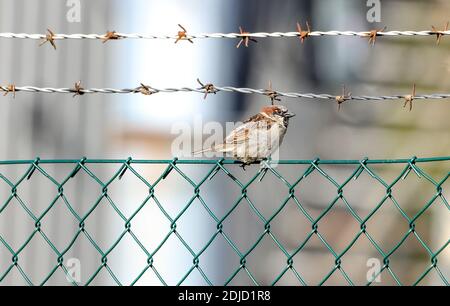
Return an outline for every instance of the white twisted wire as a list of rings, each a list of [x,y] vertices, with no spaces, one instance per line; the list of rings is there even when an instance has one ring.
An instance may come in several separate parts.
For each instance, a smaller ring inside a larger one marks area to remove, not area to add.
[[[225,38],[234,39],[245,37],[260,38],[279,38],[298,37],[300,32],[255,32],[253,33],[245,33],[244,35],[240,33],[203,33],[186,35],[185,39]],[[436,31],[427,30],[423,31],[382,31],[376,32],[377,36],[432,36],[437,35],[437,33],[444,35],[450,35],[450,30],[444,31]],[[367,37],[372,33],[369,31],[334,31],[313,31],[309,32],[308,36],[352,36]],[[174,40],[178,38],[178,35],[155,35],[136,33],[124,33],[114,32],[118,37],[126,39],[163,39]],[[54,33],[53,39],[57,40],[72,39],[82,39],[101,40],[107,38],[106,34],[58,34]],[[0,38],[36,39],[37,40],[46,39],[46,34],[9,33],[8,31],[4,33],[0,33]]]
[[[33,86],[19,86],[14,88],[16,92],[48,93],[77,94],[119,94],[142,93],[142,87],[118,89],[110,88],[93,88],[76,90],[72,88],[58,88],[46,87],[42,88]],[[317,99],[335,100],[337,96],[329,94],[302,93],[294,92],[281,92],[275,91],[276,95],[280,97],[296,98]],[[345,100],[366,101],[379,101],[405,99],[406,95],[385,95],[379,96],[362,95],[358,96],[351,96],[345,97]],[[215,92],[232,92],[246,94],[251,94],[268,95],[268,90],[264,89],[242,88],[227,86],[222,87],[214,87]],[[164,88],[160,89],[151,87],[147,87],[151,94],[162,93],[189,92],[204,93],[211,93],[202,88],[192,88],[188,87],[174,88]],[[413,99],[450,99],[450,94],[444,94],[436,93],[434,94],[416,95]],[[7,86],[0,86],[0,90],[7,92],[11,92],[11,88]]]

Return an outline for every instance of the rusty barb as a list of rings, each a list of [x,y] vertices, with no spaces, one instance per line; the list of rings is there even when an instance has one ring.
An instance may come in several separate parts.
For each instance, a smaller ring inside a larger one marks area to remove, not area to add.
[[[201,82],[199,78],[197,78],[197,82],[200,84],[201,88],[201,89],[205,91],[204,98],[205,99],[206,99],[208,94],[216,94],[218,91],[212,83],[208,83],[204,84]]]
[[[101,40],[102,40],[102,43],[105,43],[110,40],[117,40],[123,38],[115,31],[108,31]]]
[[[342,85],[342,95],[336,96],[335,99],[338,104],[338,111],[340,110],[341,106],[341,104],[348,100],[350,100],[352,99],[351,92],[346,93],[346,86],[344,85]]]
[[[274,101],[281,101],[281,99],[279,97],[279,93],[273,90],[272,87],[272,83],[273,82],[269,81],[269,88],[264,90],[264,95],[268,96],[271,101],[271,104],[274,105]]]
[[[193,43],[193,40],[187,37],[187,30],[180,24],[177,25],[181,28],[181,31],[178,31],[176,41],[175,39],[175,43],[179,42],[181,40],[187,40],[191,43]]]
[[[74,86],[74,89],[71,89],[72,92],[74,92],[73,98],[77,96],[80,96],[85,94],[84,89],[81,85],[81,80],[77,82],[76,82]]]
[[[3,95],[4,96],[8,95],[8,93],[12,93],[13,94],[13,98],[17,97],[16,96],[16,86],[13,84],[9,84],[8,86],[4,87],[0,87],[1,90],[5,92]]]
[[[368,43],[373,45],[374,47],[376,40],[377,36],[380,36],[379,32],[385,32],[387,28],[386,25],[384,28],[380,29],[374,29],[372,30],[367,33],[367,37],[369,37]]]
[[[240,26],[239,25],[240,34],[239,36],[240,40],[236,46],[236,48],[239,48],[241,45],[243,43],[245,47],[248,47],[250,41],[257,43],[257,40],[251,37],[251,33],[249,32],[244,31],[244,29]]]
[[[413,107],[413,100],[415,99],[416,95],[416,85],[414,82],[413,86],[412,93],[413,94],[407,95],[403,98],[405,99],[403,107],[405,108],[408,104],[409,106],[409,111],[411,111]]]
[[[140,85],[136,90],[136,92],[138,92],[144,95],[151,95],[155,93],[157,91],[153,90],[150,86],[142,84],[141,82]]]
[[[48,42],[51,44],[55,51],[56,49],[55,38],[55,35],[53,31],[49,29],[47,29],[47,33],[45,38],[44,41],[39,44],[39,46],[41,46]]]
[[[445,26],[444,30],[441,31],[436,29],[433,25],[432,28],[431,34],[436,35],[436,44],[439,45],[441,41],[442,37],[446,34],[443,32],[447,32],[449,29],[449,22],[447,22]]]
[[[302,30],[302,28],[299,22],[297,22],[297,30],[299,34],[299,38],[302,44],[306,40],[304,39],[308,38],[311,32],[310,26],[307,20],[306,23],[307,30]]]

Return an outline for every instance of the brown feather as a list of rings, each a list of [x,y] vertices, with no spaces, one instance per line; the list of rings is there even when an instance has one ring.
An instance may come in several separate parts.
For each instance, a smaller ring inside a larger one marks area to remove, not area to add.
[[[267,117],[260,113],[257,114],[252,116],[248,119],[244,121],[244,123],[253,122],[257,122],[261,120],[267,120]]]
[[[274,105],[270,106],[266,106],[261,109],[261,112],[267,114],[267,115],[271,115],[279,109],[278,106]]]

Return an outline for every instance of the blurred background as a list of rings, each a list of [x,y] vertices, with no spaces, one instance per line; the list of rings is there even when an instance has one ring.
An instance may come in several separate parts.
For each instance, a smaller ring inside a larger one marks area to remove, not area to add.
[[[237,40],[221,39],[198,40],[194,43],[150,40],[94,41],[57,41],[57,51],[47,44],[39,48],[36,40],[2,39],[0,46],[0,83],[44,87],[71,87],[80,79],[84,87],[133,88],[142,82],[157,88],[195,86],[197,77],[204,82],[241,87],[266,88],[270,79],[275,90],[339,94],[344,83],[354,95],[409,94],[415,82],[418,94],[450,92],[450,40],[444,37],[438,47],[434,38],[379,38],[373,48],[366,39],[351,37],[312,37],[301,44],[298,39],[259,39],[258,43],[236,49]],[[86,95],[74,98],[70,95],[17,93],[17,97],[4,96],[0,104],[0,160],[70,158],[171,159],[174,123],[194,126],[195,118],[224,123],[244,120],[270,101],[262,96],[226,93],[208,96],[205,102],[201,94],[115,95]],[[308,20],[313,30],[370,30],[386,27],[390,30],[427,30],[433,25],[441,29],[448,20],[449,1],[381,1],[380,23],[368,23],[366,1],[216,1],[132,1],[81,0],[81,22],[69,22],[66,15],[77,1],[49,1],[0,0],[0,32],[44,33],[47,27],[57,33],[105,33],[113,30],[126,33],[176,34],[180,23],[191,33],[214,32],[237,32],[239,26],[250,32],[295,31],[297,21],[304,25]],[[335,103],[318,100],[286,99],[281,102],[298,115],[292,120],[281,151],[280,159],[327,159],[398,158],[448,156],[450,145],[449,103],[445,101],[416,101],[412,113],[401,107],[403,101],[365,103],[345,102],[339,112]],[[0,180],[0,237],[17,251],[34,230],[34,222],[16,199],[4,206],[11,194],[9,186]],[[368,222],[367,229],[385,252],[389,252],[409,230],[408,222],[389,200]],[[334,266],[334,257],[315,235],[294,258],[294,266],[307,284],[318,284]],[[431,264],[427,250],[411,235],[390,258],[390,266],[404,284],[412,284]],[[195,252],[199,252],[215,232],[217,225],[197,199],[177,222],[177,231]],[[319,231],[339,255],[359,232],[359,225],[341,201],[319,223]],[[247,266],[259,284],[271,284],[286,265],[286,256],[268,236],[247,256]],[[264,224],[245,201],[224,221],[224,229],[242,253],[246,252],[264,231]],[[147,265],[147,257],[127,234],[108,256],[108,265],[122,284],[130,284]],[[449,208],[438,198],[416,222],[416,230],[432,251],[439,250],[450,238]],[[168,285],[177,284],[192,265],[193,257],[173,234],[154,257],[155,266]],[[223,284],[240,265],[238,256],[221,236],[199,258],[201,267],[213,284]],[[86,221],[86,228],[104,252],[110,248],[124,230],[124,223],[105,198]],[[311,230],[311,224],[292,202],[271,223],[272,232],[290,253],[297,248]],[[57,256],[41,236],[37,234],[20,254],[19,263],[32,282],[39,285],[57,263]],[[148,250],[154,250],[170,230],[170,223],[151,200],[132,221],[132,229]],[[59,198],[42,221],[42,229],[59,250],[66,248],[77,231],[78,222]],[[308,212],[316,219],[336,196],[336,188],[317,172],[296,188],[296,194]],[[394,189],[395,198],[410,218],[415,216],[435,194],[435,187],[412,173]],[[343,190],[350,204],[363,219],[386,194],[386,189],[365,173]],[[240,187],[221,172],[201,189],[201,193],[211,210],[221,219],[240,196]],[[269,218],[288,195],[288,189],[271,173],[248,189],[249,198],[265,218]],[[128,171],[121,181],[114,181],[107,193],[128,219],[148,195],[148,188]],[[58,193],[54,185],[39,172],[20,185],[17,192],[33,214],[41,215]],[[195,190],[174,171],[155,191],[160,203],[173,219],[186,205]],[[64,186],[64,192],[76,211],[85,215],[101,194],[101,187],[83,171]],[[343,267],[355,284],[365,284],[369,258],[383,259],[366,238],[362,236],[342,259]],[[101,264],[101,255],[82,234],[64,257],[65,263],[72,257],[81,262],[81,283],[85,283]],[[438,182],[449,173],[450,162],[424,164],[422,168]],[[135,165],[136,170],[151,183],[163,173],[164,165]],[[104,181],[108,181],[120,165],[89,165],[89,169]],[[323,166],[324,170],[342,184],[355,167]],[[392,182],[404,167],[391,165],[373,168],[386,182]],[[15,183],[25,172],[26,166],[0,166],[0,173]],[[197,183],[207,174],[212,166],[179,166]],[[68,165],[41,165],[60,182],[74,167]],[[280,166],[276,169],[293,183],[307,167]],[[450,280],[450,250],[447,246],[438,257],[440,270]],[[249,180],[259,169],[255,165],[244,171],[236,166],[228,166],[229,170],[242,181]],[[0,285],[26,284],[18,268],[12,268]],[[0,278],[11,265],[11,253],[0,243]],[[150,268],[138,281],[138,285],[162,284]],[[91,284],[106,285],[115,282],[103,268]],[[300,281],[289,271],[278,281],[279,285],[299,285]],[[199,272],[195,270],[182,284],[206,285]],[[254,283],[244,271],[240,271],[230,284],[241,285]],[[59,268],[46,284],[69,284]],[[444,284],[434,269],[420,284]],[[344,277],[337,270],[325,284],[346,284]],[[380,284],[396,284],[391,276],[383,271]],[[442,186],[444,196],[450,198],[448,182]]]

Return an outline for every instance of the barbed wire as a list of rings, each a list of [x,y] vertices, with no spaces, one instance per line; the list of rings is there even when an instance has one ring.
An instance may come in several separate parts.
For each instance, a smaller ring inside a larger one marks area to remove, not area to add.
[[[238,39],[246,36],[256,38],[287,38],[298,37],[300,36],[299,32],[248,32],[244,34],[238,33],[203,33],[187,35],[182,40],[193,39],[220,38]],[[307,35],[313,37],[326,36],[350,36],[369,37],[372,31],[312,31]],[[118,37],[112,39],[162,39],[175,40],[180,37],[177,35],[158,35],[134,33],[124,33],[114,32]],[[57,40],[74,39],[81,40],[85,39],[98,40],[103,40],[108,39],[107,34],[54,34],[52,39]],[[437,32],[429,30],[423,31],[393,31],[377,32],[377,36],[435,36]],[[2,32],[0,36],[2,38],[32,39],[37,40],[46,39],[47,34],[38,34],[16,33]],[[448,31],[438,31],[443,35],[450,35],[450,30]]]
[[[93,88],[85,89],[63,88],[24,86],[15,86],[15,92],[51,93],[72,94],[121,94],[142,93],[143,87],[118,89],[112,88]],[[293,92],[286,92],[274,91],[279,97],[296,98],[319,99],[335,100],[339,96],[328,94],[305,93]],[[182,87],[176,88],[157,88],[146,86],[149,91],[148,95],[160,93],[192,92],[205,94],[209,92],[203,88]],[[267,96],[267,89],[242,88],[229,86],[219,87],[214,86],[215,92],[230,92],[246,94],[257,94]],[[345,100],[372,101],[393,100],[404,99],[406,95],[396,94],[398,95],[389,95],[375,96],[371,95],[347,96]],[[438,93],[433,94],[415,95],[413,99],[446,99],[450,98],[450,94]],[[0,90],[7,92],[12,91],[10,87],[6,86],[0,86]]]
[[[11,92],[15,96],[17,92],[43,93],[50,94],[60,93],[61,94],[73,94],[73,96],[88,94],[130,94],[139,93],[145,95],[151,95],[159,93],[166,93],[189,92],[200,93],[204,95],[204,99],[209,94],[215,94],[221,92],[262,95],[268,97],[273,104],[274,100],[280,101],[279,97],[295,98],[333,100],[338,103],[338,106],[347,101],[383,101],[404,99],[405,103],[404,108],[409,104],[411,110],[413,100],[444,99],[450,99],[450,93],[439,93],[416,95],[416,86],[414,83],[412,94],[380,95],[381,96],[367,95],[354,95],[347,93],[344,86],[343,95],[335,95],[323,93],[314,93],[286,92],[277,91],[273,90],[269,82],[269,89],[242,88],[229,86],[216,86],[210,83],[204,84],[198,80],[202,87],[156,88],[142,84],[139,87],[118,89],[114,88],[83,88],[80,81],[76,82],[74,88],[61,88],[11,85],[5,86],[0,86],[0,90],[5,92],[4,96]]]
[[[12,33],[8,32],[0,33],[0,38],[32,39],[37,40],[42,40],[50,42],[55,49],[54,41],[71,39],[80,40],[100,40],[104,42],[109,40],[128,39],[170,40],[177,42],[181,40],[186,40],[192,42],[197,39],[205,39],[209,38],[222,39],[239,39],[246,41],[245,46],[248,46],[248,39],[253,40],[257,38],[300,38],[302,42],[308,37],[335,36],[352,36],[369,38],[369,42],[373,44],[377,36],[399,37],[402,36],[417,36],[421,37],[430,36],[436,36],[439,43],[443,35],[450,35],[450,31],[447,24],[443,30],[438,30],[433,26],[431,30],[412,31],[408,30],[404,31],[394,30],[386,32],[386,28],[367,31],[341,31],[337,30],[323,31],[311,31],[308,23],[306,32],[301,27],[297,22],[297,31],[283,32],[246,32],[239,26],[240,32],[224,33],[210,33],[188,34],[186,29],[180,25],[181,30],[176,34],[172,35],[159,35],[139,33],[122,33],[114,31],[109,31],[104,34],[69,34],[55,33],[49,29],[47,34]]]

